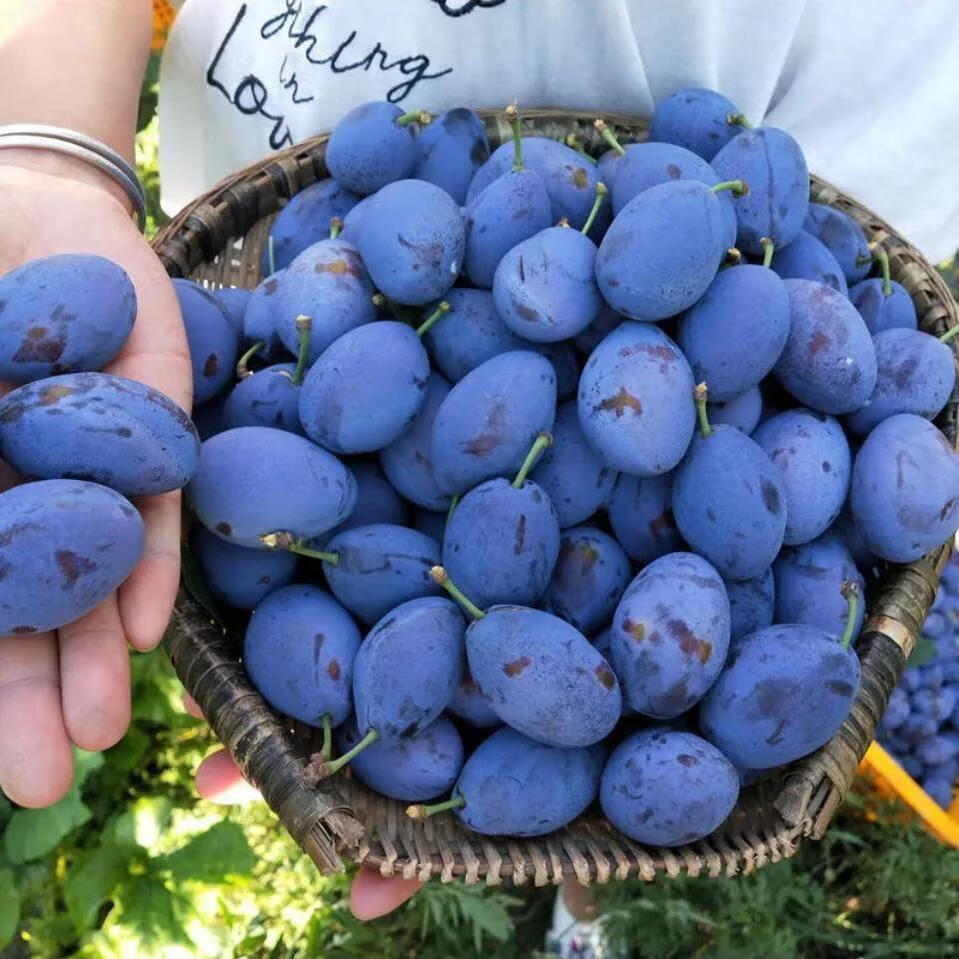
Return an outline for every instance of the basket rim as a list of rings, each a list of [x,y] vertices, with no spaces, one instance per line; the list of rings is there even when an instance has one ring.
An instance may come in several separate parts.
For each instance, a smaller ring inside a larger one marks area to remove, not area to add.
[[[625,876],[734,875],[792,855],[805,837],[820,838],[849,787],[889,696],[917,639],[952,546],[946,544],[916,562],[888,570],[869,605],[858,646],[864,677],[851,715],[829,743],[811,755],[774,772],[779,784],[748,788],[729,821],[706,840],[673,849],[647,849],[618,834],[601,818],[589,815],[556,834],[532,841],[467,835],[450,814],[417,825],[396,814],[396,805],[346,778],[312,787],[303,778],[303,760],[285,727],[250,687],[227,640],[184,588],[166,646],[179,676],[244,772],[258,786],[281,821],[322,871],[339,869],[342,854],[390,874],[449,880],[461,875],[468,882],[557,882],[570,874],[587,883]],[[250,165],[224,179],[175,216],[155,237],[153,246],[170,276],[186,276],[199,269],[229,270],[251,288],[259,278],[259,257],[233,256],[233,243],[264,224],[293,195],[325,176],[326,132]],[[925,328],[943,330],[959,323],[959,308],[936,269],[886,222],[821,178],[811,176],[812,198],[845,210],[889,253],[892,272],[910,291]],[[598,115],[625,141],[642,139],[647,123],[644,118],[590,111],[546,109],[523,111],[524,133],[573,132],[591,154],[606,148],[592,126]],[[479,110],[493,144],[504,142],[511,134],[500,110]],[[959,396],[955,391],[937,423],[956,446]],[[959,342],[949,343],[956,356]]]

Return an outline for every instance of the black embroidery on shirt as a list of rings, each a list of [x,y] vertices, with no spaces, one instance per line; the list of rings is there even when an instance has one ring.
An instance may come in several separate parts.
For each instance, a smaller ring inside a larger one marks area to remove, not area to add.
[[[454,17],[459,17],[470,13],[477,8],[492,8],[501,5],[506,0],[433,0],[447,16]]]

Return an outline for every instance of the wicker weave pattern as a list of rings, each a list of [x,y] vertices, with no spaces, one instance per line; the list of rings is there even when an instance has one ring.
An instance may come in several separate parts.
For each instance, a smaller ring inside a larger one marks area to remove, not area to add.
[[[914,564],[891,568],[868,598],[866,622],[858,646],[862,669],[861,687],[850,717],[832,740],[815,754],[771,774],[742,793],[739,804],[722,827],[704,841],[672,850],[642,847],[617,832],[602,818],[590,813],[559,833],[537,840],[490,839],[466,831],[450,813],[418,824],[404,816],[404,804],[384,799],[344,776],[313,789],[303,778],[303,761],[312,748],[312,732],[283,724],[249,685],[231,642],[183,589],[166,645],[177,672],[248,779],[259,788],[279,819],[323,872],[341,867],[341,856],[373,865],[383,873],[494,884],[504,881],[545,885],[573,875],[585,884],[630,876],[736,875],[792,855],[803,837],[820,838],[848,789],[921,628],[951,549],[945,546]],[[262,250],[272,216],[287,199],[325,175],[325,136],[320,136],[232,176],[180,214],[158,235],[154,246],[171,276],[189,276],[213,286],[253,286],[259,281]],[[844,209],[889,253],[892,276],[912,294],[922,330],[938,334],[959,323],[959,312],[942,278],[889,225],[827,183],[813,177],[812,199]],[[592,126],[593,114],[540,111],[524,115],[524,133],[561,138],[571,132],[595,155],[603,149]],[[645,122],[629,117],[608,115],[607,121],[625,141],[645,139]],[[955,446],[959,400],[955,392],[937,424]],[[495,112],[481,110],[494,145],[509,138],[509,130]]]

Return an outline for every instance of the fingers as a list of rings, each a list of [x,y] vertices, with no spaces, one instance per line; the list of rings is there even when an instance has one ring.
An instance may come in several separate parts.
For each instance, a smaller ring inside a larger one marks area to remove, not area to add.
[[[259,793],[245,781],[229,754],[226,750],[219,750],[202,761],[196,773],[196,788],[201,797],[217,804],[245,804],[260,798]]]
[[[369,867],[364,866],[360,870],[353,883],[350,896],[350,910],[355,917],[362,921],[369,921],[387,915],[409,900],[423,885],[417,880],[400,877],[384,877]]]
[[[72,754],[61,710],[57,645],[54,636],[49,634],[0,638],[0,788],[14,802],[26,808],[41,808],[57,802],[70,788],[73,775]]]
[[[193,718],[201,721],[205,719],[201,709],[193,697],[186,693],[184,693],[182,700],[185,712]]]
[[[131,645],[141,651],[151,650],[160,642],[166,629],[177,594],[180,566],[180,492],[140,498],[137,504],[145,525],[144,553],[138,565],[119,591],[119,608],[124,630]]]
[[[115,745],[124,735],[129,725],[131,711],[129,654],[115,593],[92,611],[59,631],[61,700],[65,727],[70,740],[83,750],[100,751]]]

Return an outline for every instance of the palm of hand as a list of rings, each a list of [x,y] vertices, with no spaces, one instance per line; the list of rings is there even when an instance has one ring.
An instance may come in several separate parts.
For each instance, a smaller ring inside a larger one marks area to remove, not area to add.
[[[43,807],[56,801],[68,790],[72,777],[71,743],[91,751],[113,746],[126,731],[130,714],[128,644],[143,651],[157,645],[165,629],[175,596],[179,573],[179,493],[137,500],[146,528],[146,546],[141,563],[119,591],[82,619],[50,634],[0,638],[0,788],[20,806]],[[175,293],[161,265],[118,201],[103,188],[66,177],[0,164],[0,275],[30,260],[60,253],[93,253],[110,258],[126,269],[136,288],[139,312],[130,339],[106,371],[138,380],[163,391],[186,410],[190,410],[192,385],[188,349]]]

